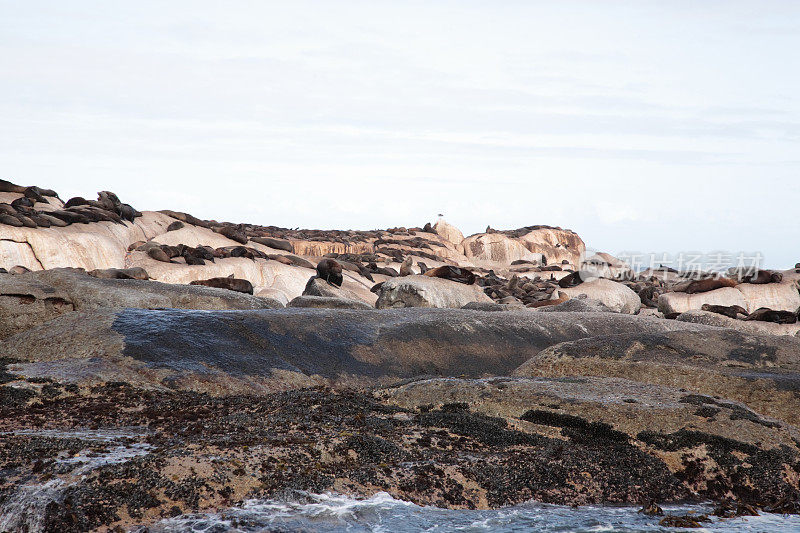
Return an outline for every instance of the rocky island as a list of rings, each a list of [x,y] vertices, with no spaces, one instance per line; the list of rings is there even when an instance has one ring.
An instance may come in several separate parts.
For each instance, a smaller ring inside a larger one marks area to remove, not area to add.
[[[453,509],[492,509],[529,501],[571,505],[607,503],[638,505],[655,516],[666,503],[713,501],[720,516],[765,512],[800,514],[800,265],[784,271],[734,268],[724,272],[683,272],[662,266],[640,271],[608,253],[588,254],[583,240],[570,230],[542,225],[466,236],[445,221],[373,231],[307,230],[205,220],[177,211],[138,211],[107,190],[93,198],[61,198],[54,190],[0,181],[0,531],[104,531],[146,528],[168,517],[229,508],[249,499],[329,492],[368,497],[380,491],[413,503]]]

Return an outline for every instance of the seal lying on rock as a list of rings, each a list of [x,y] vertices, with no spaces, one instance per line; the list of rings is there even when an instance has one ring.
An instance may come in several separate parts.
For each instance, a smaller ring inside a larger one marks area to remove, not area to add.
[[[576,271],[562,278],[558,281],[558,285],[562,288],[567,288],[579,285],[583,282],[580,271]]]
[[[240,224],[241,225],[235,226],[224,226],[219,228],[215,228],[212,230],[234,241],[238,242],[242,244],[247,244],[248,238],[244,230],[244,226]]]
[[[317,274],[320,279],[323,279],[329,283],[336,286],[341,287],[343,282],[342,265],[334,259],[324,258],[316,265]]]
[[[245,279],[234,278],[232,275],[228,277],[217,277],[204,280],[197,280],[190,282],[190,285],[201,285],[209,287],[220,288],[247,294],[253,294],[253,287],[252,283]]]
[[[446,279],[469,285],[475,284],[476,278],[474,273],[464,268],[448,265],[445,265],[431,269],[425,272],[424,276]]]
[[[120,269],[113,268],[105,269],[98,269],[87,272],[87,275],[102,279],[125,279],[148,280],[149,276],[145,269],[138,267],[132,267],[134,268]]]
[[[758,284],[779,283],[783,280],[783,274],[764,270],[759,270],[755,273],[751,272],[741,277],[743,283]]]
[[[720,314],[736,320],[740,314],[746,317],[748,316],[748,312],[740,306],[736,305],[729,306],[706,304],[702,304],[701,310]]]
[[[159,247],[149,247],[147,251],[148,256],[158,261],[169,263],[171,262],[170,256],[163,250]]]
[[[727,278],[710,278],[699,280],[694,280],[683,286],[676,285],[673,290],[676,292],[684,292],[688,294],[693,294],[712,291],[720,288],[729,287],[734,287],[738,284],[735,280]]]
[[[796,323],[798,318],[797,313],[788,311],[778,311],[763,307],[756,310],[748,316],[745,320],[752,321],[750,320],[772,322],[780,324],[792,324]]]

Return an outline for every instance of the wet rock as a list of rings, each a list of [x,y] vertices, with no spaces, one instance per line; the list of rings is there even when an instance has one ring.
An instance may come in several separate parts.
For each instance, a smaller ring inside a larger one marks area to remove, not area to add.
[[[514,371],[514,375],[558,377],[576,375],[623,377],[641,382],[681,387],[700,394],[721,396],[746,403],[755,410],[793,424],[800,422],[800,360],[796,357],[800,350],[800,340],[793,337],[750,335],[738,331],[722,329],[711,329],[702,331],[678,331],[644,334],[639,333],[602,335],[555,345],[543,350]]]
[[[378,394],[388,403],[407,409],[436,409],[479,414],[504,420],[508,425],[528,434],[566,439],[564,450],[550,456],[555,463],[551,474],[558,478],[560,466],[569,454],[585,446],[602,449],[610,456],[596,456],[608,466],[613,455],[627,464],[619,470],[637,477],[641,471],[633,464],[638,461],[663,483],[677,482],[680,487],[676,492],[717,500],[733,494],[746,501],[773,501],[798,490],[797,477],[786,478],[779,473],[797,463],[799,454],[796,427],[759,414],[741,403],[690,394],[674,387],[647,384],[618,378],[574,376],[558,378],[513,379],[504,377],[478,380],[448,378],[419,381],[383,390]],[[602,484],[594,474],[581,487],[591,492]],[[643,500],[662,500],[640,492]],[[641,487],[649,485],[638,480],[630,485]],[[520,461],[519,467],[524,471],[531,466]]]
[[[169,374],[172,388],[187,387],[215,392],[245,390],[258,384],[259,389],[280,390],[310,383],[373,386],[421,375],[462,376],[506,375],[545,348],[561,342],[616,332],[670,331],[679,328],[694,330],[711,329],[705,326],[610,313],[533,313],[529,311],[486,312],[454,309],[345,310],[289,308],[285,309],[228,312],[208,311],[127,309],[99,311],[94,314],[68,314],[6,340],[1,351],[8,356],[25,361],[27,375],[44,377],[67,372],[81,380],[96,376],[101,365],[107,380],[132,379],[131,375],[151,386],[162,383],[161,369]],[[100,280],[83,276],[101,285],[94,308],[110,304],[102,296],[111,292],[104,285],[123,284],[157,286],[162,284],[132,280]],[[221,306],[227,302],[218,296],[227,295],[230,308],[236,297],[264,302],[259,298],[207,287],[180,286],[176,289],[214,291]],[[159,303],[158,307],[177,307],[168,301],[152,299],[148,303]],[[149,373],[140,369],[142,364],[159,372]]]

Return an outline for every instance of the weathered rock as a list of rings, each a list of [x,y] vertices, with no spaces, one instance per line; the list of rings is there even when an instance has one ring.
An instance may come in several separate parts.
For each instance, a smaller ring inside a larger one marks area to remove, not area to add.
[[[585,271],[589,277],[597,277],[613,279],[634,279],[634,273],[628,264],[607,253],[600,252],[584,260],[581,264],[581,270]]]
[[[176,285],[133,279],[103,279],[87,275],[84,271],[73,269],[55,269],[51,270],[31,272],[14,276],[0,274],[0,298],[3,302],[4,327],[0,331],[1,339],[35,325],[41,324],[65,312],[76,310],[89,310],[101,308],[140,308],[233,309],[263,309],[283,307],[279,302],[207,287]]]
[[[52,377],[69,382],[128,381],[144,387],[165,387],[222,393],[280,390],[322,384],[337,386],[357,385],[370,387],[422,375],[476,377],[507,374],[544,348],[561,342],[614,332],[663,332],[680,328],[692,330],[712,329],[705,326],[610,313],[533,313],[529,311],[488,312],[448,309],[359,310],[339,309],[283,309],[229,312],[219,311],[128,309],[70,313],[6,339],[0,350],[7,357],[24,361],[13,368],[29,377]],[[214,288],[182,286],[186,289],[205,290],[254,300],[256,298]],[[89,279],[110,284],[159,284],[152,282]]]
[[[462,307],[461,309],[477,311],[490,312],[507,311],[525,307],[520,305],[512,305],[494,302],[469,302]]]
[[[376,306],[381,309],[403,307],[421,307],[460,308],[471,302],[492,302],[491,298],[485,295],[481,287],[474,285],[468,285],[440,278],[414,275],[386,280],[380,288]]]
[[[800,309],[800,294],[796,282],[790,280],[782,283],[756,284],[745,283],[737,285],[736,289],[742,293],[747,304],[745,307],[750,314],[757,309],[764,307],[778,311],[778,310],[796,312]]]
[[[684,388],[696,393],[721,396],[743,402],[762,413],[797,425],[800,419],[800,340],[790,337],[751,335],[728,329],[710,329],[696,332],[682,331],[648,334],[636,333],[598,336],[559,344],[543,350],[515,371],[514,375],[523,376],[559,377],[577,375],[620,377],[642,382]]]
[[[440,236],[441,238],[457,247],[461,245],[464,239],[463,233],[459,229],[440,218],[432,228],[434,233]]]
[[[288,303],[287,307],[306,308],[348,309],[365,309],[372,310],[374,307],[360,300],[348,299],[337,297],[303,295],[295,298]]]
[[[579,265],[581,259],[585,253],[585,245],[582,239],[574,232],[557,228],[533,226],[529,231],[522,233],[526,228],[514,231],[516,238],[530,251],[536,254],[541,254],[546,260],[547,264],[560,264],[564,261],[572,265]]]
[[[539,312],[616,312],[598,300],[593,299],[580,295],[557,305],[539,308]]]
[[[612,311],[620,313],[634,314],[641,308],[641,301],[638,295],[628,287],[620,283],[607,279],[600,278],[598,279],[592,279],[574,287],[560,289],[556,292],[565,294],[570,298],[574,298],[581,295],[585,295],[589,298],[598,301]]]
[[[73,311],[75,306],[69,301],[68,295],[47,284],[31,279],[26,279],[27,275],[0,274],[0,340],[8,337],[57,317],[64,313]]]
[[[501,233],[484,233],[468,237],[462,242],[465,256],[477,265],[489,268],[510,265],[512,261],[519,260],[535,261],[541,264],[543,258],[541,254],[532,253],[520,242]]]
[[[680,480],[682,493],[717,500],[731,496],[746,501],[775,501],[798,490],[798,477],[781,475],[799,460],[798,428],[753,411],[741,403],[689,393],[677,388],[635,382],[624,379],[576,376],[572,377],[527,379],[497,378],[481,380],[438,379],[415,382],[381,391],[387,402],[407,409],[440,410],[452,413],[476,413],[505,420],[509,426],[530,434],[567,439],[569,451],[584,445],[597,447],[612,455],[629,457],[632,462],[620,468],[620,475],[642,476],[641,466],[648,465],[649,476]],[[515,479],[527,479],[529,471],[538,469],[537,461],[541,459],[544,478],[559,478],[565,457],[557,454],[544,457],[529,456],[517,463],[519,470],[507,478],[496,480],[499,485],[515,485]],[[591,492],[607,485],[603,481],[611,472],[592,470],[581,489]],[[647,487],[653,480],[640,479],[631,483],[635,487]],[[650,463],[655,459],[660,469]]]

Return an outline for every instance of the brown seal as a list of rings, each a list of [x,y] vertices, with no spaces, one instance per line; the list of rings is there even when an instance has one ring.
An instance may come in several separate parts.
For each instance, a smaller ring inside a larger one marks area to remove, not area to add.
[[[736,320],[740,314],[746,317],[749,315],[743,307],[737,305],[727,306],[708,304],[702,304],[701,310],[723,315]]]
[[[569,300],[569,296],[565,293],[560,291],[559,290],[557,299],[537,301],[526,305],[526,307],[531,308],[537,308],[550,306],[557,305]]]
[[[476,280],[475,274],[465,268],[449,265],[445,265],[431,269],[425,272],[424,276],[446,279],[470,285],[474,284]]]
[[[780,324],[792,324],[796,323],[798,318],[797,313],[788,311],[778,310],[774,310],[762,307],[756,310],[747,317],[746,320],[772,322]]]
[[[171,262],[170,257],[166,252],[159,247],[152,247],[147,250],[148,256],[158,261],[169,263]]]
[[[708,279],[696,280],[691,282],[681,291],[676,287],[676,292],[682,292],[690,294],[701,293],[727,287],[735,287],[737,284],[736,280],[725,278],[706,278]]]
[[[576,271],[560,279],[558,282],[559,287],[563,288],[567,288],[579,285],[583,282],[580,271]]]
[[[230,276],[228,277],[217,277],[204,280],[197,280],[190,282],[190,285],[201,285],[216,288],[220,288],[248,294],[253,294],[253,286],[249,280],[237,278]]]
[[[404,276],[413,275],[414,273],[411,267],[413,263],[413,259],[411,256],[407,256],[402,263],[400,267],[399,274],[400,276]]]
[[[140,280],[148,280],[149,276],[145,269],[138,267],[131,267],[133,268],[121,269],[114,268],[104,269],[98,269],[87,272],[88,275],[94,277],[102,279],[120,279],[127,280],[131,279]]]
[[[343,283],[342,266],[340,263],[333,259],[329,258],[325,258],[320,260],[316,267],[318,277],[333,285],[340,287]]]
[[[749,273],[743,276],[742,279],[743,283],[757,284],[780,283],[783,278],[783,274],[764,270],[759,270],[754,273]]]

